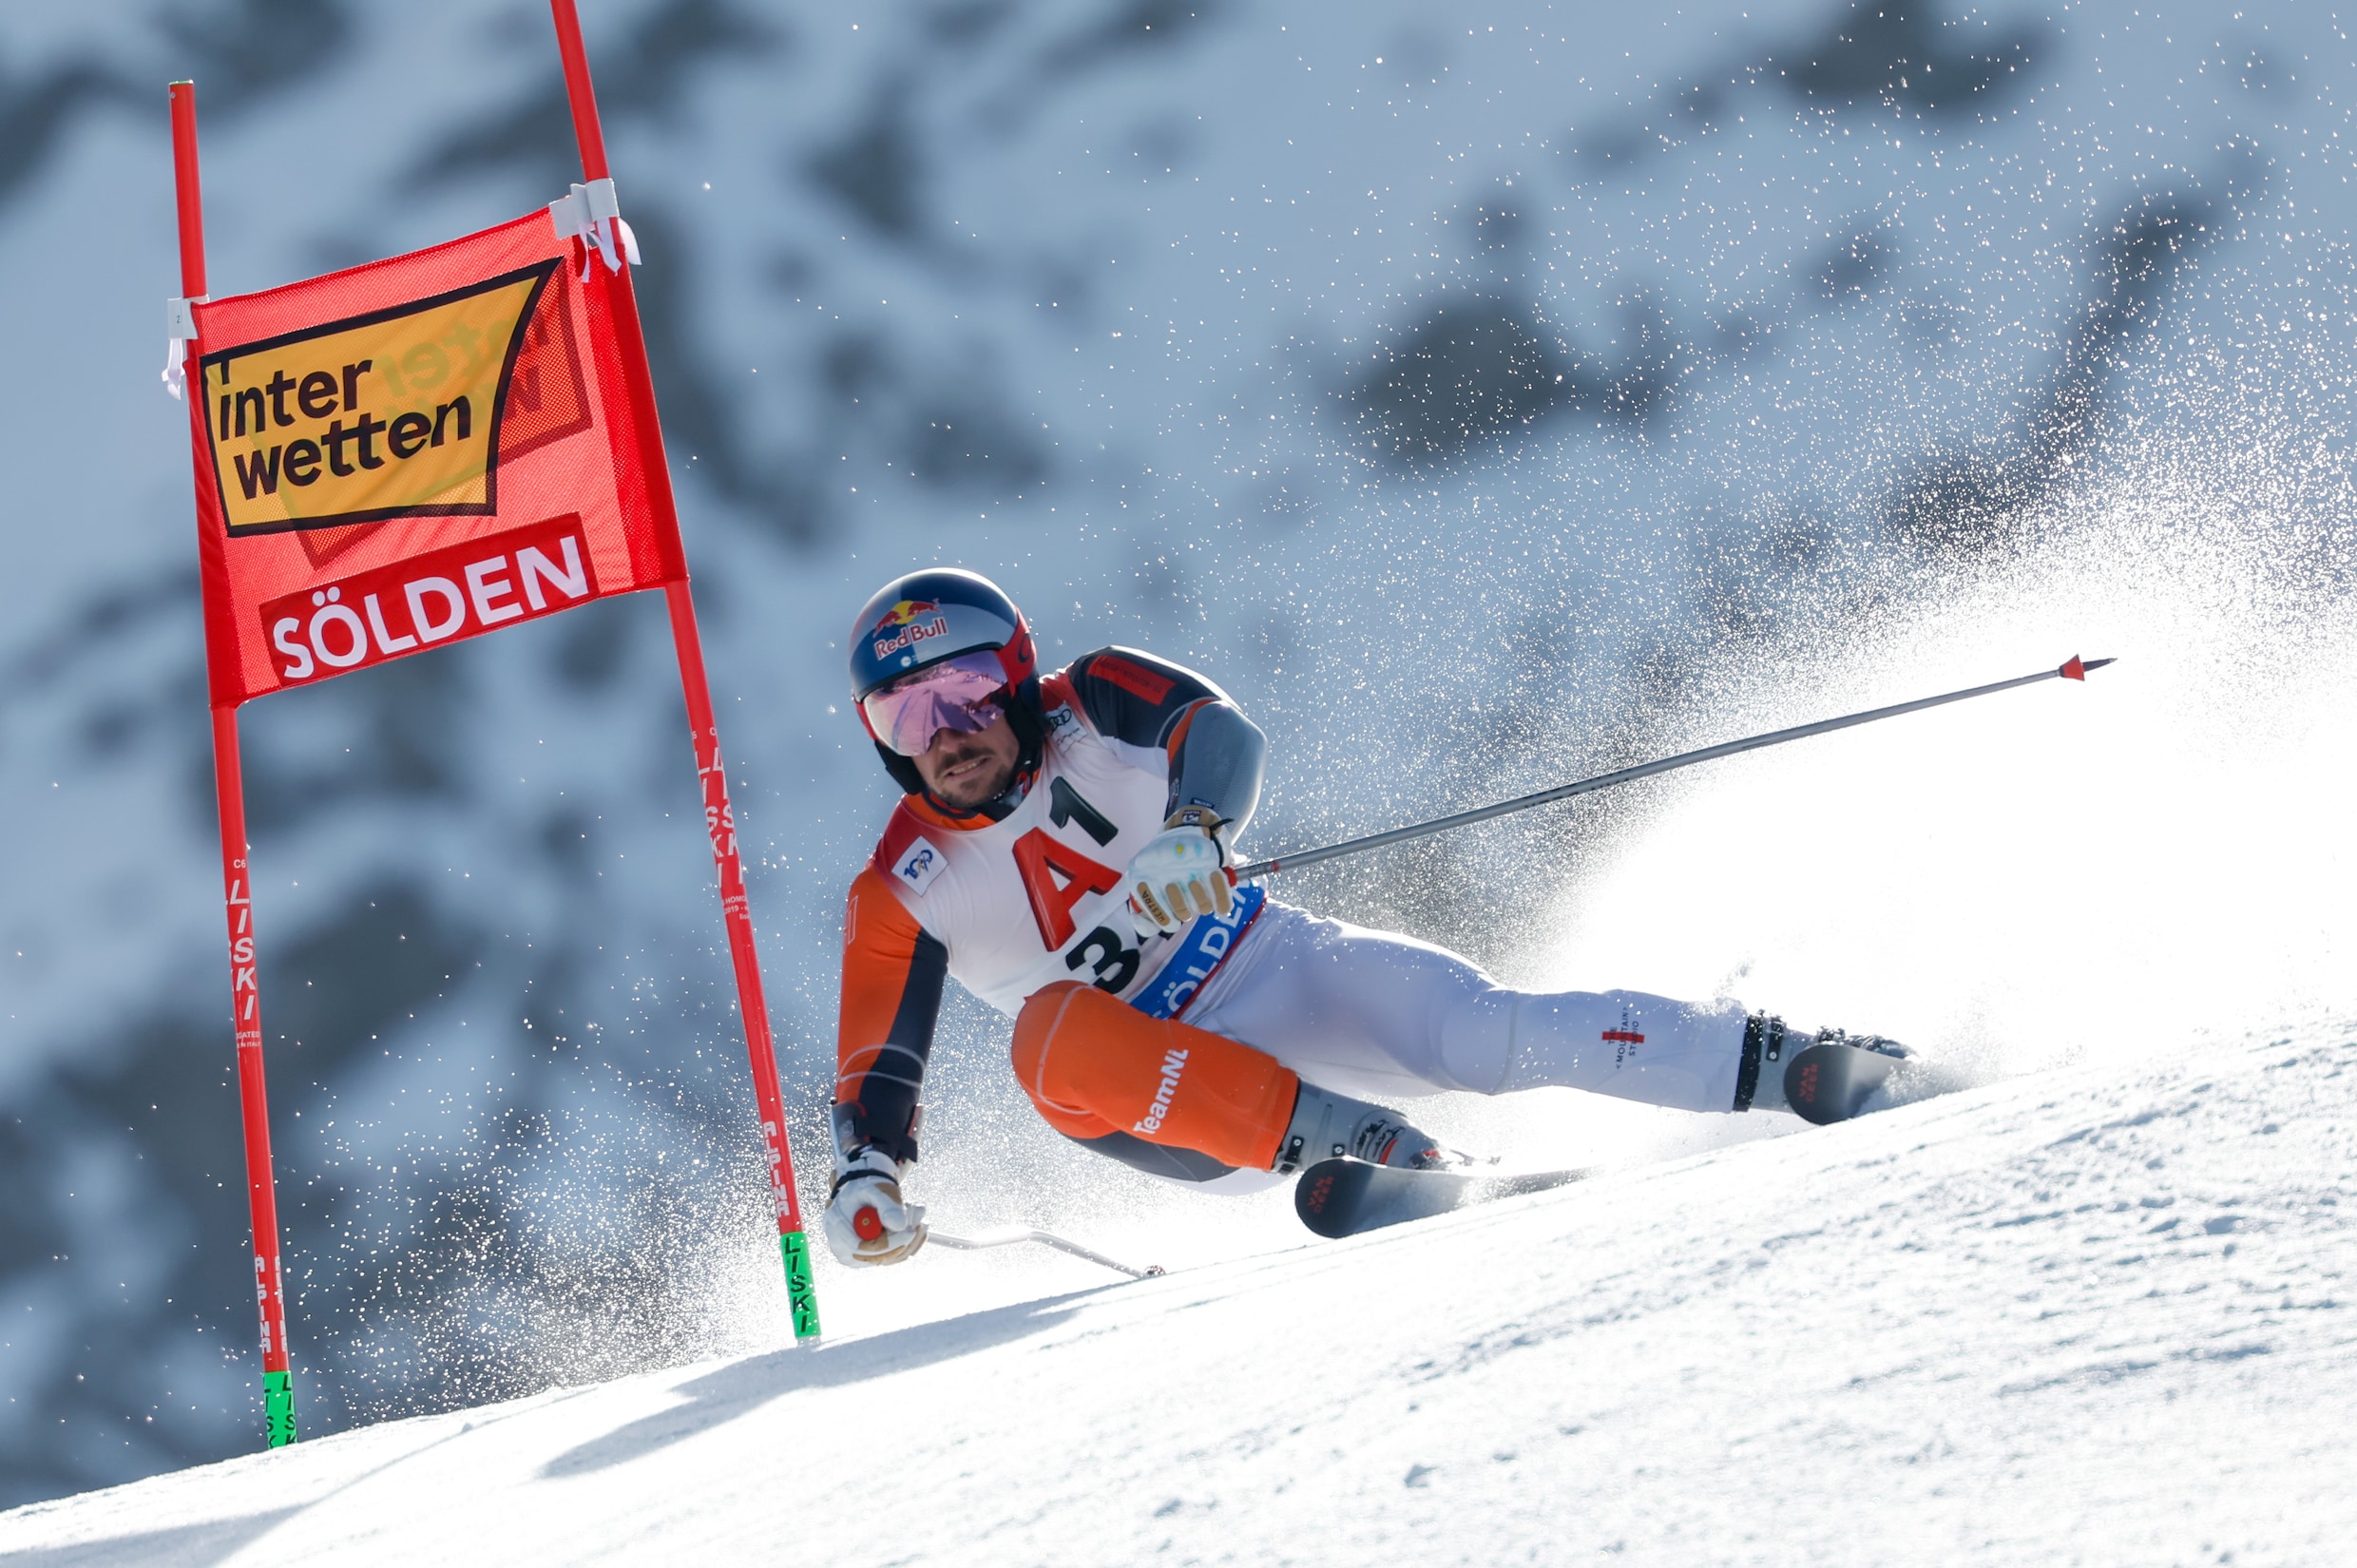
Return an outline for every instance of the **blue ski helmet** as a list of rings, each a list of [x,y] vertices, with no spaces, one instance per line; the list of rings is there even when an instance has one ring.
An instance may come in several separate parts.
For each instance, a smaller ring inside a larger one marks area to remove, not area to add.
[[[1037,657],[1033,639],[1022,613],[1009,597],[980,574],[959,568],[935,567],[901,576],[881,587],[859,612],[850,632],[848,661],[852,702],[893,778],[910,794],[922,793],[923,785],[911,762],[885,746],[860,703],[868,695],[910,673],[968,653],[992,653],[1006,678],[1006,690],[999,699],[1025,740],[1025,767],[1036,766],[1039,738],[1044,733],[1039,705]]]

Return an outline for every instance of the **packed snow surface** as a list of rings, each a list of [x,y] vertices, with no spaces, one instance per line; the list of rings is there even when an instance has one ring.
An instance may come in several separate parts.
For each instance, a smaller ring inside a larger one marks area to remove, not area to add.
[[[2343,1016],[2241,1037],[2171,1042],[2132,1071],[2090,1066],[2034,1074],[1830,1128],[1750,1142],[1390,1232],[1087,1289],[1080,1266],[1041,1254],[1039,1278],[1078,1287],[996,1310],[343,1434],[0,1516],[0,1552],[26,1565],[540,1562],[1022,1563],[1666,1560],[1695,1562],[2327,1562],[2357,1531],[2345,1442],[2357,1397],[2357,1211],[2346,1178],[2357,1142],[2357,1021]],[[903,1274],[910,1288],[970,1258],[929,1252]]]
[[[2357,1004],[2347,890],[2357,879],[2357,59],[2346,17],[2309,2],[1682,0],[1676,6],[1118,0],[585,0],[586,16],[719,707],[805,1209],[824,1202],[843,895],[893,801],[843,694],[847,617],[889,576],[941,561],[984,569],[1025,604],[1048,664],[1118,641],[1211,674],[1272,737],[1270,778],[1242,851],[1275,856],[1739,736],[2109,654],[2102,674],[1786,747],[1276,880],[1277,897],[1451,947],[1510,985],[1709,996],[1902,1039],[1980,1077],[2148,1062],[2152,1046]],[[582,174],[541,0],[89,0],[0,10],[0,461],[11,477],[0,646],[0,1506],[84,1492],[245,1451],[261,1404],[182,404],[163,394],[163,298],[181,290],[163,83],[197,82],[212,290],[240,294],[447,239],[539,207]],[[661,600],[634,595],[246,706],[240,717],[291,1348],[307,1438],[778,1347],[780,1286],[744,1048]],[[919,1198],[960,1229],[1029,1219],[1201,1280],[1300,1236],[1280,1200],[1228,1204],[1152,1184],[1046,1128],[1006,1071],[1006,1022],[953,989],[932,1056]],[[1658,1166],[1767,1128],[1545,1095],[1418,1106],[1420,1126],[1527,1162]],[[1085,1284],[1071,1261],[990,1252],[871,1279],[817,1265],[829,1331],[871,1338]],[[823,1436],[881,1474],[910,1421]]]

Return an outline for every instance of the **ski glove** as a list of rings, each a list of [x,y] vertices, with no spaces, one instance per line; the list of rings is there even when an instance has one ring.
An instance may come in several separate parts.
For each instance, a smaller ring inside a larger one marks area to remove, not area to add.
[[[823,1220],[829,1246],[838,1260],[851,1266],[872,1266],[901,1262],[920,1249],[928,1233],[921,1206],[904,1202],[900,1186],[901,1165],[872,1145],[838,1162],[834,1195]]]
[[[1221,819],[1207,808],[1190,805],[1171,814],[1163,832],[1149,841],[1131,861],[1127,876],[1133,923],[1141,939],[1159,933],[1175,934],[1198,915],[1226,914],[1234,908],[1233,884],[1225,870],[1229,862]]]

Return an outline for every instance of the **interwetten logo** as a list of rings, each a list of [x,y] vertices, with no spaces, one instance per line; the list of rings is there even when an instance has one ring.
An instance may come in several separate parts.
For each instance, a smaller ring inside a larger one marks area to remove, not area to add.
[[[407,516],[494,513],[501,426],[527,327],[558,262],[553,259],[450,294],[203,355],[205,411],[216,482],[230,536],[348,526]]]

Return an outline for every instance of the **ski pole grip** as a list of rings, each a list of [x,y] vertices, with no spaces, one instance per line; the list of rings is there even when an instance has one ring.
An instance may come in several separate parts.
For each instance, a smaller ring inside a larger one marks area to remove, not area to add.
[[[857,1237],[863,1241],[874,1241],[883,1235],[885,1227],[877,1211],[873,1206],[866,1206],[856,1211],[853,1217],[853,1228]]]

